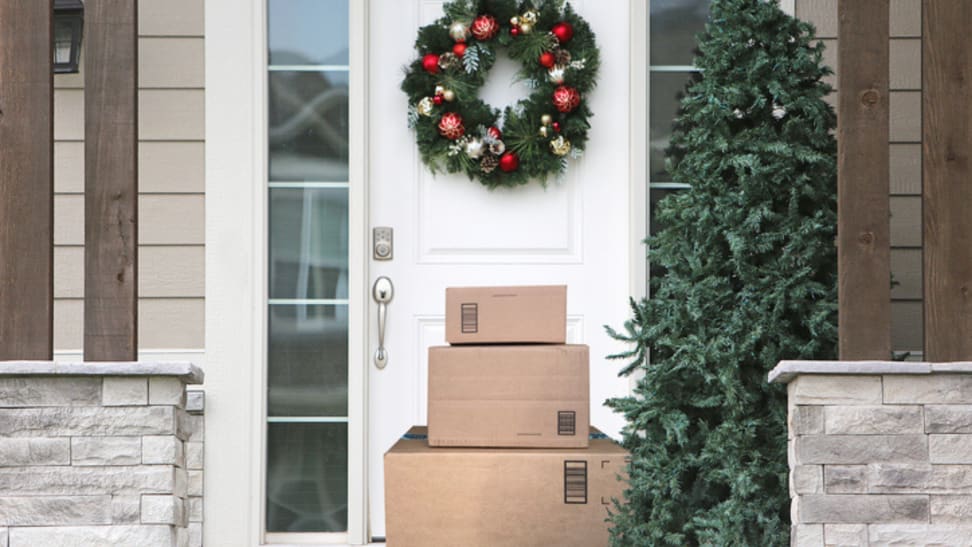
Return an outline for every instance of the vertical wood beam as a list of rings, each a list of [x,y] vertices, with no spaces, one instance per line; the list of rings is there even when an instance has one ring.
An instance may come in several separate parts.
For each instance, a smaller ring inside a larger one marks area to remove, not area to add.
[[[1,0],[0,5],[0,360],[48,360],[52,358],[53,342],[53,70],[52,29],[53,9],[51,0]]]
[[[137,4],[136,0],[87,0],[85,9],[84,79],[85,83],[85,272],[84,359],[90,361],[137,360],[137,211],[138,75]]]
[[[844,360],[889,359],[891,355],[890,331],[889,114],[889,0],[838,0],[838,90],[838,259],[839,281],[839,355]]]
[[[923,194],[925,359],[932,361],[972,360],[972,164],[972,57],[968,35],[972,24],[972,3],[967,0],[924,0],[923,5],[923,56],[922,60],[923,110]]]

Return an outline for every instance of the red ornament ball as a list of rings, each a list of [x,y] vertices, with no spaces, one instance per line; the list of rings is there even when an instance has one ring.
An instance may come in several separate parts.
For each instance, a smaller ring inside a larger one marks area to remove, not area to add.
[[[441,94],[439,95],[435,95],[433,98],[433,102],[435,105],[439,105],[443,104],[444,99],[442,95]]]
[[[467,49],[467,45],[463,42],[459,42],[454,45],[452,50],[454,54],[458,57],[462,57]]]
[[[502,134],[500,130],[495,126],[491,126],[486,130],[487,135],[494,139],[498,140],[502,140]]]
[[[427,72],[431,74],[435,74],[439,72],[439,55],[433,53],[429,53],[424,56],[422,62],[423,69]]]
[[[454,112],[446,112],[439,121],[438,128],[440,135],[448,139],[455,140],[461,138],[464,134],[465,130],[463,125],[463,121],[460,115]]]
[[[519,166],[519,158],[515,153],[511,152],[505,152],[501,157],[499,161],[499,166],[501,170],[508,173],[516,170]]]
[[[580,95],[575,88],[565,86],[560,86],[553,92],[552,102],[559,112],[564,113],[568,113],[577,108],[580,104]]]
[[[572,39],[574,32],[572,25],[566,21],[555,24],[552,28],[551,31],[562,45]]]
[[[517,37],[520,33],[520,31],[518,27],[511,27],[510,31],[510,35],[514,37]]]
[[[486,41],[492,38],[498,33],[500,26],[494,17],[490,15],[480,15],[474,19],[470,27],[471,34],[479,41]]]
[[[561,128],[560,123],[555,121],[555,122],[552,123],[552,127],[555,132],[560,132]]]
[[[539,57],[539,64],[546,68],[552,68],[555,64],[556,59],[553,53],[549,52],[543,52]]]

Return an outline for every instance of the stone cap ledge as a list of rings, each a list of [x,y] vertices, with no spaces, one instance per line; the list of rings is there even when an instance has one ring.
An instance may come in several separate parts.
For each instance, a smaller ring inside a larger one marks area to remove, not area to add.
[[[55,361],[0,361],[0,377],[11,376],[125,376],[145,377],[154,376],[175,377],[187,384],[202,384],[204,379],[204,373],[201,368],[189,362],[181,361],[77,362]]]
[[[944,362],[940,363],[889,361],[781,361],[768,375],[768,382],[773,383],[788,383],[798,376],[803,375],[921,375],[939,373],[972,374],[972,362]]]

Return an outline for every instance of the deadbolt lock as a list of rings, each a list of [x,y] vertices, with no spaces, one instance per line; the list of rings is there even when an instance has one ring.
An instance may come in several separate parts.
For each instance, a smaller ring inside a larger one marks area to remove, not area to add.
[[[390,227],[375,227],[373,230],[373,258],[376,260],[386,261],[393,259],[393,229]]]

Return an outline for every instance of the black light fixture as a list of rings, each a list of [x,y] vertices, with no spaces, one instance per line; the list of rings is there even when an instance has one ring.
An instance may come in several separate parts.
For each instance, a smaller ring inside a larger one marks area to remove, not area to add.
[[[79,73],[80,52],[83,26],[83,18],[84,6],[82,0],[54,0],[54,73]]]

